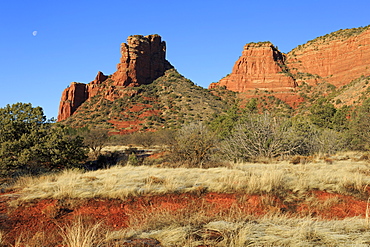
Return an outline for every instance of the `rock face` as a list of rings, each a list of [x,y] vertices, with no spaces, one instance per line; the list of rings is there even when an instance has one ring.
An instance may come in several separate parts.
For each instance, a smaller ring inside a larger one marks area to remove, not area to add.
[[[271,92],[275,92],[275,96],[287,102],[287,98],[297,99],[297,86],[305,83],[312,86],[325,82],[332,84],[337,87],[345,85],[357,78],[370,75],[370,26],[361,28],[341,30],[315,39],[297,47],[287,54],[282,54],[269,42],[252,43],[245,45],[242,55],[237,61],[234,66],[231,74],[222,79],[217,83],[210,84],[209,88],[214,88],[218,86],[223,86],[232,91],[246,93],[243,97],[251,97],[250,92],[257,89]]]
[[[211,84],[210,88],[217,86],[226,86],[227,89],[238,92],[244,92],[256,89],[278,91],[287,91],[296,86],[294,78],[289,75],[285,63],[285,55],[280,52],[269,42],[262,42],[258,43],[250,43],[245,45],[242,55],[236,62],[233,68],[232,73],[222,79],[217,83]]]
[[[370,75],[370,27],[341,30],[316,39],[294,49],[288,53],[287,60],[287,65],[298,79],[300,74],[313,75],[320,81],[325,81],[336,86],[342,86],[363,75],[366,76]]]
[[[130,86],[138,86],[144,84],[148,84],[164,74],[166,70],[172,68],[169,62],[165,59],[166,51],[166,45],[159,35],[149,35],[147,36],[135,35],[128,37],[127,42],[121,45],[121,57],[120,62],[117,66],[117,70],[110,78],[101,72],[99,72],[94,80],[88,84],[78,83],[74,82],[67,88],[63,91],[60,103],[58,117],[58,121],[63,121],[73,114],[82,103],[98,94],[104,90],[106,95],[104,97],[111,100],[120,95],[114,96],[114,87],[119,86],[129,87]],[[110,80],[108,84],[108,79]]]
[[[86,89],[86,84],[73,82],[70,86],[63,91],[60,103],[58,117],[58,121],[61,121],[67,118],[72,115],[83,102],[85,102],[88,97],[88,93]]]
[[[121,57],[120,62],[117,66],[117,71],[113,74],[112,79],[117,86],[130,86],[128,85],[137,86],[143,84],[148,84],[157,78],[163,75],[165,71],[171,67],[165,58],[166,50],[166,45],[159,35],[151,35],[147,36],[136,35],[128,37],[127,42],[121,45]]]

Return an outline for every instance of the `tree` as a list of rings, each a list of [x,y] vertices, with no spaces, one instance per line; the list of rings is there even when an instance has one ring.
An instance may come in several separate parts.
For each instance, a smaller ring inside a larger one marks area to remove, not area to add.
[[[326,102],[325,99],[319,99],[318,102],[311,107],[311,113],[310,118],[311,122],[319,127],[324,128],[332,128],[333,120],[334,117],[336,113],[336,109],[333,104]]]
[[[82,136],[84,140],[84,144],[92,150],[95,159],[99,158],[98,157],[101,153],[102,148],[105,146],[109,139],[108,130],[102,129],[93,128],[91,129],[87,129],[82,131]]]
[[[332,129],[339,131],[347,131],[349,127],[349,120],[350,110],[349,106],[345,105],[340,108],[336,110],[335,114],[333,115],[332,122]]]
[[[349,140],[353,149],[366,151],[370,150],[370,99],[366,99],[362,105],[356,108],[351,118],[349,129]]]
[[[222,139],[224,139],[230,135],[232,130],[242,115],[238,106],[236,105],[235,105],[229,109],[226,113],[218,116],[211,122],[209,126],[211,130],[217,133],[218,137]]]
[[[60,125],[55,124],[46,120],[41,107],[34,107],[30,104],[21,103],[17,103],[12,105],[8,105],[4,108],[0,108],[0,173],[4,175],[14,175],[20,172],[36,173],[69,167],[78,166],[86,157],[82,139],[79,137],[71,138],[66,128]]]

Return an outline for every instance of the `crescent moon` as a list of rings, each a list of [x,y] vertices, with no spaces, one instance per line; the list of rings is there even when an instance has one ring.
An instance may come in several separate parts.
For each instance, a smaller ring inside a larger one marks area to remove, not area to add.
[[[37,35],[37,31],[33,31],[32,35],[35,36]]]

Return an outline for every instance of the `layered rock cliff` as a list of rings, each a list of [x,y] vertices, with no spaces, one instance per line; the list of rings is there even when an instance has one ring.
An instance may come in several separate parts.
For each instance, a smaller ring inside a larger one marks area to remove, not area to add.
[[[156,129],[164,126],[165,120],[183,122],[179,116],[183,116],[184,106],[190,112],[196,109],[201,113],[196,114],[202,117],[218,111],[210,106],[217,105],[209,93],[198,88],[196,95],[187,93],[194,91],[195,86],[176,72],[165,58],[166,52],[166,45],[159,35],[150,35],[146,36],[136,35],[128,37],[127,42],[121,45],[121,59],[117,66],[117,71],[110,76],[105,75],[100,71],[94,80],[87,84],[73,82],[63,93],[60,104],[58,120],[77,123],[83,119],[87,119],[86,114],[90,114],[89,121],[101,121],[113,124],[120,133],[125,133],[139,127],[151,128],[149,123],[157,122]],[[226,91],[243,99],[258,98],[262,100],[267,99],[279,103],[283,101],[294,108],[304,101],[311,101],[323,95],[329,95],[332,88],[346,85],[356,78],[370,76],[370,26],[362,28],[341,30],[315,39],[297,47],[287,54],[282,53],[270,42],[249,43],[245,45],[241,56],[236,62],[231,73],[217,83],[210,84],[212,95],[223,99],[220,92]],[[192,100],[196,98],[202,98],[197,108]],[[346,97],[335,100],[339,102],[352,102]],[[176,82],[187,87],[179,87],[171,85]],[[209,97],[207,104],[201,103],[205,97]],[[194,114],[189,112],[190,117],[194,118]],[[115,114],[109,107],[115,108]],[[184,94],[188,98],[183,101]],[[180,114],[173,117],[173,113]],[[324,92],[322,88],[329,89]]]
[[[120,62],[117,66],[117,70],[110,78],[101,72],[99,72],[94,80],[87,84],[73,82],[70,86],[63,91],[60,103],[58,117],[58,121],[62,121],[66,119],[74,113],[82,103],[100,93],[103,93],[103,97],[112,100],[118,97],[123,96],[115,91],[115,87],[120,86],[126,87],[137,86],[150,83],[164,74],[166,70],[173,68],[165,58],[166,52],[166,45],[159,35],[149,35],[147,36],[135,35],[128,37],[127,42],[121,45],[121,57]]]
[[[236,62],[231,73],[217,83],[210,84],[209,88],[214,88],[219,86],[223,86],[232,91],[243,93],[241,97],[254,97],[251,92],[254,90],[259,90],[268,91],[269,94],[279,98],[293,106],[296,100],[298,102],[304,100],[299,98],[297,86],[305,84],[314,86],[320,83],[329,83],[337,87],[345,85],[357,78],[370,75],[370,26],[369,27],[341,30],[315,39],[297,47],[287,54],[282,54],[269,42],[252,43],[245,45],[242,55]]]
[[[366,76],[370,75],[370,29],[368,25],[367,27],[342,30],[312,40],[303,45],[299,46],[288,53],[286,63],[293,75],[297,80],[301,80],[302,75],[307,77],[316,78],[316,80],[307,80],[308,84],[315,84],[315,82],[327,82],[336,86],[342,86],[361,76]]]

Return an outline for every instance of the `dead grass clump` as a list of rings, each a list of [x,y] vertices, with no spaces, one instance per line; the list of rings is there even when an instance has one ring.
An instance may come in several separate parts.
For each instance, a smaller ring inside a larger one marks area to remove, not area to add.
[[[55,236],[51,236],[50,233],[40,230],[42,231],[39,231],[34,234],[32,234],[28,232],[23,232],[19,234],[16,238],[12,240],[8,239],[5,233],[1,233],[1,239],[0,246],[5,247],[9,246],[14,247],[33,247],[46,246],[50,246],[50,242],[56,241]]]
[[[102,222],[92,224],[85,219],[78,217],[71,223],[64,226],[60,226],[60,236],[63,238],[64,246],[69,247],[85,247],[98,246],[102,244],[105,240],[105,233],[102,227]]]
[[[18,202],[40,199],[79,199],[100,198],[125,199],[132,196],[151,195],[157,195],[169,193],[190,193],[201,194],[205,192],[230,193],[268,194],[282,197],[292,191],[303,194],[312,190],[320,190],[347,195],[366,196],[370,182],[369,167],[368,162],[334,161],[329,167],[324,160],[306,165],[301,163],[294,165],[284,161],[273,164],[239,163],[235,163],[227,167],[221,167],[205,169],[199,168],[175,168],[132,166],[117,166],[107,169],[83,173],[79,171],[65,171],[61,173],[40,177],[29,177],[21,178],[15,186],[19,192]],[[305,161],[312,158],[304,157]]]
[[[324,158],[325,163],[328,164],[333,164],[334,160],[330,158]]]
[[[359,161],[365,161],[369,160],[369,155],[366,154],[362,155],[359,159]]]
[[[295,156],[290,160],[290,164],[306,164],[312,162],[314,160],[313,156]]]
[[[145,179],[145,183],[148,184],[161,184],[165,183],[165,179],[154,176],[149,176],[149,177]]]

